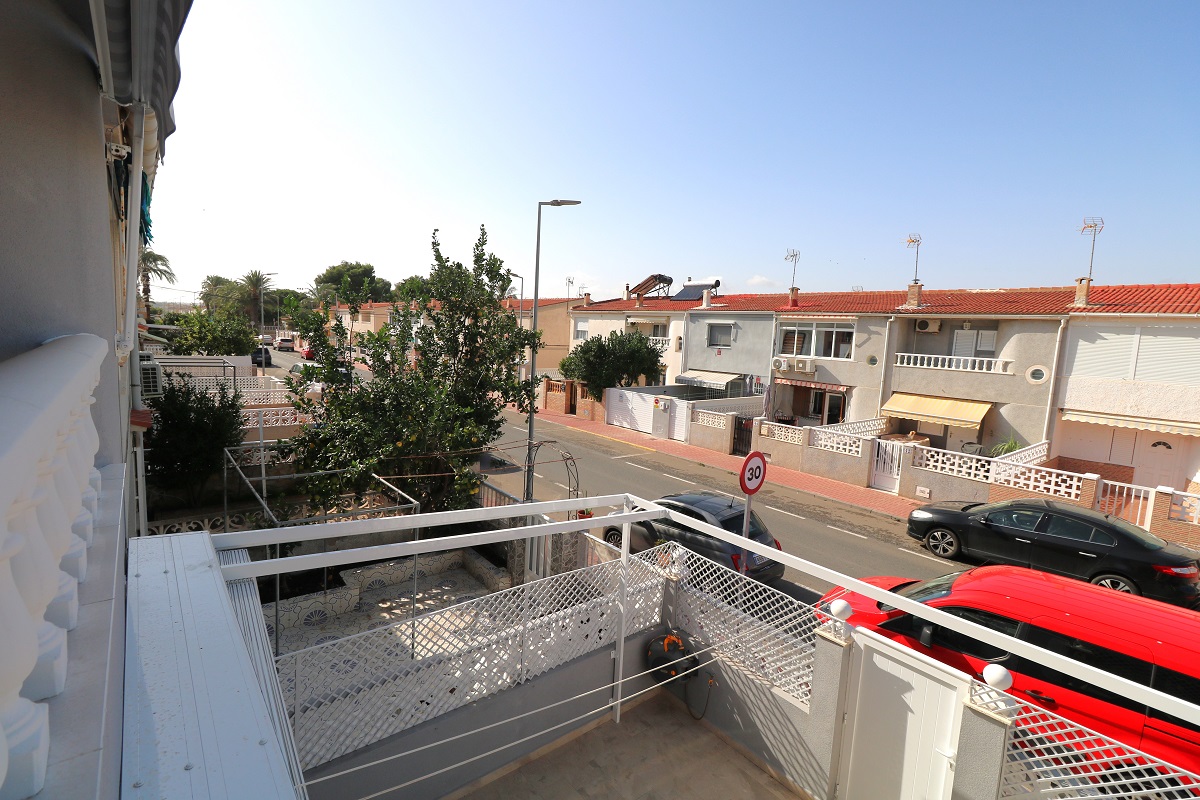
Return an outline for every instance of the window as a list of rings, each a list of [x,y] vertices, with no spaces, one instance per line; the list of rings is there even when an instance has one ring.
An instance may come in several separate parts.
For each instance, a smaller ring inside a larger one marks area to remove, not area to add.
[[[584,319],[576,319],[574,325],[573,340],[583,340],[588,338],[588,320]]]
[[[810,396],[810,409],[809,416],[819,417],[823,414],[825,402],[825,391],[813,390]]]
[[[989,524],[1029,531],[1034,531],[1042,516],[1041,512],[1028,511],[1015,509],[1007,509],[999,511],[994,511],[985,518]]]
[[[1145,685],[1149,685],[1152,667],[1150,663],[1073,637],[1030,625],[1025,628],[1022,638],[1030,643],[1063,656]],[[1067,690],[1102,700],[1118,706],[1144,712],[1145,707],[1137,702],[1027,659],[1017,658],[1011,669],[1032,678],[1061,686]]]
[[[652,327],[650,336],[653,338],[664,338],[668,336],[668,326],[664,324],[654,324]]]
[[[944,648],[986,661],[995,661],[1005,657],[1009,654],[1004,650],[948,628],[937,627],[934,637],[934,643]],[[1018,621],[985,611],[963,607],[945,607],[940,610],[952,615],[1015,638],[1019,627]]]
[[[1045,531],[1047,535],[1083,542],[1090,541],[1092,536],[1092,525],[1070,518],[1051,514]]]
[[[852,355],[855,324],[839,322],[795,322],[781,327],[778,354],[784,356],[815,356],[825,358],[850,359]]]
[[[708,330],[707,343],[709,347],[731,347],[732,343],[732,324],[708,324]]]
[[[1200,704],[1200,681],[1196,678],[1160,666],[1155,668],[1152,687],[1175,697],[1194,704]],[[1181,719],[1172,716],[1156,709],[1150,707],[1149,712],[1151,717],[1165,720],[1173,724],[1194,731],[1200,732],[1200,727]]]

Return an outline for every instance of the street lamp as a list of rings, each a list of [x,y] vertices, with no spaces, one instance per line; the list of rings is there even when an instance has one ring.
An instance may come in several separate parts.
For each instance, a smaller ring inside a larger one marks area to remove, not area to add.
[[[535,255],[535,273],[533,286],[531,331],[537,332],[538,296],[540,272],[540,235],[542,211],[542,206],[566,206],[579,205],[581,201],[556,199],[551,201],[538,201],[537,233]],[[528,416],[527,450],[524,501],[533,502],[534,466],[534,442],[535,408],[531,405]],[[536,357],[537,347],[532,347],[530,359],[530,379],[536,379]],[[536,405],[536,391],[533,404]]]

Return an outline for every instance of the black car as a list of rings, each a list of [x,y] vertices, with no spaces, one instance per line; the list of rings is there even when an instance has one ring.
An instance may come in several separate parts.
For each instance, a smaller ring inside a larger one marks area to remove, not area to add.
[[[1077,506],[1043,499],[1020,499],[989,504],[956,502],[943,502],[926,505],[909,513],[907,534],[923,542],[931,552],[949,560],[965,554],[988,562],[1024,566],[1079,579],[1119,591],[1143,595],[1186,607],[1200,607],[1198,552],[1166,541],[1122,519]]]
[[[260,367],[272,367],[272,360],[270,351],[265,345],[254,350],[251,356],[252,365]]]
[[[738,570],[742,551],[738,547],[677,523],[668,518],[664,518],[631,524],[630,551],[635,552],[647,549],[665,541],[675,542],[722,565]],[[708,492],[693,492],[667,496],[655,501],[659,505],[700,521],[716,526],[739,536],[743,530],[745,503],[741,500]],[[747,551],[748,559],[746,575],[760,581],[774,580],[783,576],[784,564]],[[751,511],[749,537],[754,541],[781,549],[778,541],[770,534],[762,520]],[[605,541],[620,548],[622,533],[620,527],[607,527],[604,534]]]

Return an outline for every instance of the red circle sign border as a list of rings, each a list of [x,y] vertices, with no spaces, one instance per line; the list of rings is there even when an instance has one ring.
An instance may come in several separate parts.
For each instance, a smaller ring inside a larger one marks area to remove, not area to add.
[[[766,469],[767,463],[763,454],[759,451],[754,451],[746,456],[746,458],[739,473],[739,479],[740,487],[745,494],[750,495],[757,493],[765,482]],[[754,461],[761,462],[762,474],[756,486],[752,488],[747,485],[747,473],[749,469]]]

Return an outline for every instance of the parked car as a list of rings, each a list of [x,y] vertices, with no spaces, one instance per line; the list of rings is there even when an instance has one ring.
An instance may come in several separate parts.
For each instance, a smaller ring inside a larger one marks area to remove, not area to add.
[[[929,551],[948,560],[963,554],[998,563],[1029,567],[1083,580],[1121,592],[1143,595],[1186,607],[1200,607],[1200,570],[1197,563],[1198,552],[1164,540],[1120,518],[1068,504],[1042,499],[1021,499],[990,504],[943,502],[924,506],[909,513],[907,534],[924,542]]]
[[[272,335],[268,334],[262,334],[257,337],[258,345],[265,346],[269,346],[274,343],[274,339]]]
[[[922,581],[890,576],[864,578],[871,584],[1066,657],[1159,690],[1193,704],[1200,704],[1200,614],[1124,593],[1118,593],[1059,576],[1020,567],[985,566]],[[855,592],[840,587],[826,594],[817,605],[823,612],[834,599],[845,599],[853,609],[848,622],[877,632],[979,679],[987,664],[1001,664],[1012,673],[1011,694],[1083,726],[1189,770],[1200,771],[1200,727],[1158,711],[963,634],[936,625]],[[1096,744],[1080,737],[1066,737],[1055,745],[1083,748]]]
[[[313,347],[304,347],[300,352],[301,358],[309,360],[315,358],[315,353]]]
[[[295,347],[294,340],[289,337],[280,337],[275,346],[276,350],[281,352],[286,351],[295,352]]]
[[[255,349],[251,355],[252,365],[260,367],[269,367],[273,366],[270,351],[265,345]]]
[[[736,570],[740,568],[741,548],[665,518],[631,524],[631,552],[639,552],[665,541],[675,542],[718,563]],[[695,519],[740,535],[743,528],[745,505],[744,501],[709,492],[699,491],[667,496],[655,501],[659,505]],[[783,576],[784,564],[757,554],[749,553],[746,575],[761,581],[773,580]],[[760,518],[751,511],[749,537],[754,541],[782,549]],[[621,545],[622,532],[620,527],[608,526],[604,533],[604,540],[617,548]]]

